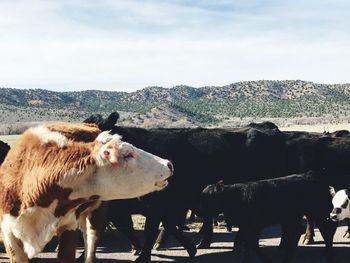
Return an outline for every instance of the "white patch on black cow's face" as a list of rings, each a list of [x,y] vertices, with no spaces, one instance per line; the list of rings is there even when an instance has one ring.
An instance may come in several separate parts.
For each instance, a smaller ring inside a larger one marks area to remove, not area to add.
[[[337,192],[336,192],[332,200],[333,208],[332,212],[330,214],[330,218],[334,221],[340,221],[350,217],[350,213],[349,200],[348,191],[346,190],[341,190]]]

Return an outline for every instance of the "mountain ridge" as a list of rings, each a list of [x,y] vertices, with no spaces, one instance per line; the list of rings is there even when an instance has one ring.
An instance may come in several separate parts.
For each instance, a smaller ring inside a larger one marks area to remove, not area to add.
[[[166,126],[163,121],[159,121],[162,117],[161,111],[169,118],[167,123],[171,126],[171,122],[179,122],[183,124],[204,126],[217,125],[230,118],[290,118],[313,117],[342,118],[350,115],[350,84],[317,84],[310,81],[296,80],[260,80],[258,81],[243,81],[221,86],[206,86],[197,88],[185,85],[179,85],[169,88],[154,86],[147,87],[133,92],[92,90],[59,92],[42,89],[24,89],[0,88],[0,121],[4,123],[11,122],[61,120],[78,121],[92,113],[109,113],[113,111],[121,111],[126,124],[138,125],[137,119],[153,118]],[[148,126],[152,127],[152,121]]]

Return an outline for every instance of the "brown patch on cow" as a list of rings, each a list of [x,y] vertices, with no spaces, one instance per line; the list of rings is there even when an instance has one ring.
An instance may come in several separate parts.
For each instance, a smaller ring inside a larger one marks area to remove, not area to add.
[[[52,142],[43,144],[38,137],[29,130],[24,133],[16,142],[8,154],[4,162],[0,168],[0,186],[2,190],[2,195],[0,192],[0,214],[9,213],[14,216],[18,216],[19,212],[22,210],[36,205],[44,207],[48,207],[55,199],[66,202],[58,209],[57,214],[65,213],[70,206],[67,201],[72,189],[65,189],[59,186],[59,181],[64,180],[66,173],[75,173],[71,177],[69,183],[76,186],[81,180],[94,173],[96,169],[96,154],[102,143],[93,141],[98,135],[100,131],[95,125],[83,124],[48,124],[47,126],[50,130],[60,132],[66,136],[71,140],[68,146],[64,148],[60,148],[56,143]],[[81,202],[81,200],[75,202]]]
[[[86,142],[90,142],[94,141],[101,131],[96,124],[80,123],[73,124],[61,123],[54,123],[52,124],[47,124],[46,127],[51,131],[58,132],[62,134],[68,138],[69,139],[75,141]]]
[[[76,209],[75,213],[77,220],[80,216],[80,218],[83,218],[91,214],[91,212],[98,208],[101,204],[102,201],[98,200],[93,200],[95,201],[90,201],[81,205]]]
[[[82,213],[83,213],[94,204],[94,201],[90,201],[92,202],[88,202],[83,204],[78,207],[75,211],[76,218],[79,218]]]
[[[54,212],[54,215],[57,217],[63,216],[69,212],[70,211],[78,207],[82,204],[88,202],[86,199],[82,198],[77,198],[79,199],[71,200],[59,200],[59,202]]]

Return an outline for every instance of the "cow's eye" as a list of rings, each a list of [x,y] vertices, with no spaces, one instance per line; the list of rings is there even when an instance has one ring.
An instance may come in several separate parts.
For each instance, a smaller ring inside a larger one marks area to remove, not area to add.
[[[124,160],[128,160],[134,158],[135,156],[133,152],[130,152],[128,153],[123,156]]]
[[[347,208],[349,200],[346,200],[341,207],[343,208]]]

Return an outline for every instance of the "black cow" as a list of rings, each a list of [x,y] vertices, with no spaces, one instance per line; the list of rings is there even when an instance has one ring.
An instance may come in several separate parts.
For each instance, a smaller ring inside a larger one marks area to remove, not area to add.
[[[350,180],[348,176],[350,172],[350,165],[349,161],[350,155],[350,139],[345,131],[326,134],[299,132],[284,132],[286,136],[287,166],[287,170],[292,173],[301,173],[310,170],[319,170],[325,167],[331,175],[332,185],[339,187],[349,187]],[[308,222],[305,236],[303,242],[305,244],[312,243],[314,234],[312,218],[308,218]],[[346,232],[344,236],[348,236]]]
[[[143,199],[148,205],[148,212],[145,229],[146,241],[141,255],[137,261],[148,261],[160,220],[177,237],[190,253],[193,253],[193,245],[183,237],[181,231],[174,226],[179,226],[183,221],[187,208],[192,208],[196,205],[201,189],[206,185],[213,183],[222,178],[228,183],[234,183],[276,177],[294,173],[302,173],[309,170],[319,170],[325,167],[332,172],[333,184],[343,175],[350,172],[350,146],[348,138],[335,138],[323,137],[318,134],[314,134],[299,132],[280,132],[274,124],[253,125],[240,129],[205,129],[201,128],[189,129],[147,129],[114,126],[108,124],[110,119],[116,119],[116,114],[105,121],[99,114],[90,118],[89,122],[97,123],[101,127],[108,126],[114,132],[122,135],[124,139],[143,149],[172,160],[175,166],[175,173],[167,190],[163,192],[150,195]],[[210,238],[204,238],[204,244],[209,244],[211,233],[204,231],[205,236]]]
[[[0,165],[3,162],[7,154],[10,149],[10,146],[6,143],[2,141],[0,141]]]
[[[150,260],[151,251],[156,237],[159,224],[162,220],[164,227],[179,240],[182,245],[186,248],[190,255],[194,255],[193,244],[182,235],[182,231],[176,227],[182,224],[184,216],[189,208],[195,207],[199,200],[201,191],[206,185],[216,182],[222,178],[229,183],[234,183],[276,177],[285,174],[284,141],[284,136],[274,124],[266,124],[270,127],[259,126],[236,129],[206,129],[202,128],[186,129],[148,129],[114,126],[111,132],[121,134],[124,140],[129,142],[136,146],[173,161],[175,169],[174,176],[169,180],[169,185],[165,191],[152,194],[142,198],[147,205],[147,212],[145,230],[145,242],[142,252],[137,261],[146,262]],[[87,121],[97,123],[102,129],[109,121],[104,120],[100,115],[96,115]]]
[[[234,247],[244,251],[243,261],[248,261],[248,256],[251,256],[254,250],[265,261],[266,259],[259,250],[258,240],[260,232],[264,227],[274,224],[281,223],[284,237],[281,244],[282,248],[286,250],[284,261],[290,260],[292,253],[297,245],[301,232],[300,222],[304,214],[312,216],[318,225],[321,233],[325,241],[327,258],[331,260],[331,251],[333,239],[336,228],[336,224],[329,219],[329,212],[332,208],[331,197],[329,193],[327,179],[312,172],[294,175],[273,179],[230,185],[225,185],[221,182],[207,186],[202,192],[200,205],[198,211],[205,216],[212,216],[223,212],[233,223],[239,227],[239,231],[235,240]]]

